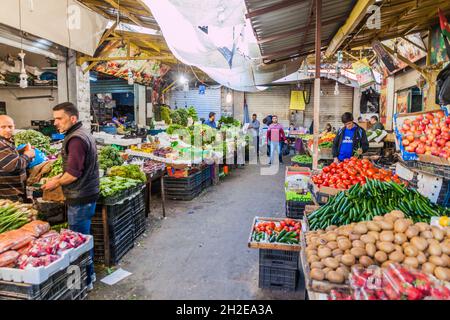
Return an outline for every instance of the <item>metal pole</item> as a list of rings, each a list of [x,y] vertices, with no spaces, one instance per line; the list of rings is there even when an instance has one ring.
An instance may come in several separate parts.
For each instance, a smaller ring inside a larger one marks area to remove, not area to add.
[[[315,39],[316,43],[315,50],[315,70],[314,93],[314,114],[313,118],[314,124],[313,135],[314,133],[313,148],[313,169],[316,170],[318,169],[318,142],[319,138],[320,114],[320,100],[321,84],[320,80],[321,64],[321,16],[322,0],[316,0],[316,26]]]

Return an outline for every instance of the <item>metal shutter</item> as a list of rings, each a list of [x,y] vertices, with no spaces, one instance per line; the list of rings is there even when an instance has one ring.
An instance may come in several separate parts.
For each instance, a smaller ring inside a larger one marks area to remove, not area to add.
[[[114,79],[110,80],[105,80],[91,81],[90,84],[90,92],[91,94],[102,93],[123,93],[130,92],[134,93],[134,86],[132,85],[128,85],[128,82],[124,80],[120,79]]]
[[[328,122],[337,129],[343,126],[341,121],[341,117],[344,112],[353,112],[353,96],[354,88],[339,83],[339,88],[340,94],[337,96],[334,95],[335,83],[334,81],[322,81],[321,88],[324,94],[320,99],[320,121],[319,130],[323,130]],[[309,127],[313,119],[314,97],[314,90],[312,86],[310,103],[306,106],[305,115],[304,126]]]
[[[254,113],[256,113],[261,122],[266,115],[277,115],[280,121],[289,121],[289,114],[290,96],[291,86],[281,86],[279,87],[272,87],[264,91],[253,93],[247,93],[245,94],[250,116]]]
[[[173,109],[176,105],[178,109],[179,108],[183,108],[186,106],[194,106],[200,118],[208,119],[209,112],[216,112],[216,120],[220,119],[221,113],[221,88],[206,88],[205,95],[200,95],[198,89],[194,89],[187,91],[172,91],[167,94],[167,100]]]

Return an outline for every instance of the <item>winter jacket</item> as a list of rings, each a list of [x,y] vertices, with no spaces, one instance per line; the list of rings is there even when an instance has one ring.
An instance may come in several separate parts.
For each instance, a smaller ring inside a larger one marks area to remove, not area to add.
[[[267,131],[267,141],[277,141],[282,142],[286,140],[286,137],[283,128],[284,127],[280,124],[279,123],[275,124],[272,123],[269,127]],[[272,137],[272,133],[273,135],[273,140]]]

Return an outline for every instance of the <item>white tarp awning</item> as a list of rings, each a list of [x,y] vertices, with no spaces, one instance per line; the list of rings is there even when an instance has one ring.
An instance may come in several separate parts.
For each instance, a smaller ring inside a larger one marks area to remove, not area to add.
[[[144,0],[151,10],[160,27],[166,41],[173,54],[181,61],[186,64],[195,66],[202,70],[219,83],[235,90],[254,92],[259,91],[258,86],[270,83],[288,75],[298,69],[303,59],[298,59],[267,65],[262,63],[261,54],[249,22],[245,20],[245,5],[243,0]]]
[[[74,0],[1,0],[0,23],[4,24],[13,28],[20,29],[20,19],[22,22],[22,30],[36,36],[53,42],[63,46],[88,55],[93,55],[97,47],[101,37],[105,30],[108,20],[96,13],[90,10]]]

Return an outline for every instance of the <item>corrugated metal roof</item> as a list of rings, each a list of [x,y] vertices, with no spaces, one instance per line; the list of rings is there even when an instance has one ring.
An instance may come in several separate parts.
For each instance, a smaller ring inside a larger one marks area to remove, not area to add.
[[[249,17],[261,50],[262,55],[265,60],[270,62],[288,59],[294,57],[305,55],[314,51],[315,47],[315,11],[314,6],[315,0],[245,0]],[[354,0],[322,0],[322,46],[326,46],[342,24],[344,24],[356,1]]]

